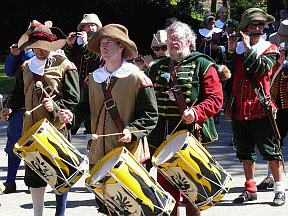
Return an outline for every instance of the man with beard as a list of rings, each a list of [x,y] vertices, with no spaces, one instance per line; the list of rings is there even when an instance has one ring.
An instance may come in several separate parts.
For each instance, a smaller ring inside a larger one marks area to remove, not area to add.
[[[220,111],[223,101],[222,87],[217,72],[218,67],[210,57],[195,51],[195,35],[187,24],[180,22],[175,22],[166,30],[168,34],[168,39],[167,46],[170,57],[161,60],[152,66],[148,73],[151,74],[155,89],[159,114],[158,122],[156,128],[152,131],[148,137],[148,142],[156,148],[165,140],[167,135],[171,135],[172,131],[187,130],[193,133],[197,139],[201,141],[204,146],[208,143],[214,142],[218,137],[212,116]],[[175,188],[159,173],[157,176],[159,184],[174,197],[176,201],[176,206],[171,214],[172,216],[179,215],[179,209],[181,193]],[[200,211],[197,209],[184,197],[184,201],[186,208],[186,215],[200,215]],[[176,86],[180,87],[182,98],[176,95],[174,90]],[[195,123],[201,125],[201,129],[195,127]],[[170,78],[176,77],[176,84]],[[173,68],[175,71],[175,77],[173,74]],[[183,122],[178,126],[179,121]],[[190,47],[193,52],[190,52]]]

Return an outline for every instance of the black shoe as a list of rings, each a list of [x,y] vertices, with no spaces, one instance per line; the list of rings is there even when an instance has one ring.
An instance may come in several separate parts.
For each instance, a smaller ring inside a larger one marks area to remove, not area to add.
[[[285,193],[279,192],[277,193],[276,193],[273,201],[273,205],[276,206],[281,206],[285,204],[285,197],[286,199]]]
[[[243,203],[249,201],[257,200],[257,192],[251,193],[253,192],[245,191],[243,193],[239,195],[236,199],[234,199],[233,203]]]
[[[15,184],[10,184],[5,182],[3,185],[5,186],[5,191],[4,189],[3,194],[15,193],[16,191],[16,184],[14,183]]]
[[[274,186],[275,181],[274,183],[274,181],[268,178],[265,178],[258,186],[257,184],[257,189],[259,190],[263,190],[269,188],[273,188]]]

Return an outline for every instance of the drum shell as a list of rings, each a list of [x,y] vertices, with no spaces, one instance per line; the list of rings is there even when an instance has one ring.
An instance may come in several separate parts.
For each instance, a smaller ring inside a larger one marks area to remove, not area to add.
[[[174,209],[175,201],[171,195],[163,190],[149,175],[145,169],[141,166],[125,147],[121,147],[115,149],[102,158],[101,161],[94,166],[86,180],[86,187],[99,199],[105,204],[106,201],[112,211],[118,211],[117,206],[125,210],[124,214],[135,215],[154,215],[159,215],[162,211],[155,206],[161,207],[162,205],[166,206],[166,210],[170,213]],[[103,176],[98,179],[100,168],[111,161],[113,161],[112,168]],[[157,195],[161,201],[160,205],[158,200],[155,198]],[[111,199],[116,204],[111,207]],[[123,212],[119,213],[123,215]]]
[[[219,165],[202,145],[198,141],[192,134],[186,131],[180,131],[171,136],[171,140],[167,140],[157,149],[152,158],[152,164],[189,200],[196,209],[201,210],[207,209],[214,205],[221,200],[228,191],[231,185],[232,179],[230,175]],[[167,156],[166,160],[160,159],[163,152],[168,151],[168,145],[176,148],[172,154],[169,149],[170,155]],[[179,136],[186,137],[184,141],[185,142],[174,144],[175,138],[179,138]]]
[[[33,170],[47,183],[54,189],[55,193],[61,195],[74,185],[82,176],[88,168],[88,158],[80,153],[75,147],[70,144],[68,140],[46,119],[42,119],[30,128],[19,140],[15,145],[14,152],[17,156],[24,160],[26,164]]]

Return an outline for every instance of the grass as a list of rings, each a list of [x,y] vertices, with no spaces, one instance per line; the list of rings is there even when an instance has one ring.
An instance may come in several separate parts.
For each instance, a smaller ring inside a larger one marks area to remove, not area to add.
[[[0,94],[9,94],[9,92],[13,89],[14,83],[14,78],[11,78],[5,75],[4,70],[5,63],[4,65],[4,63],[0,63]]]

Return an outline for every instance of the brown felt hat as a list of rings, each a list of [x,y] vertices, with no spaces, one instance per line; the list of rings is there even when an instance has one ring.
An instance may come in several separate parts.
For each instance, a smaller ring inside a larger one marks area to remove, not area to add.
[[[245,10],[241,17],[241,20],[239,26],[238,26],[236,31],[238,32],[241,31],[245,31],[248,25],[253,21],[258,21],[262,22],[266,25],[267,25],[272,22],[275,21],[275,18],[262,10],[258,8],[250,8],[246,10]]]
[[[27,49],[36,48],[40,48],[44,50],[51,51],[55,51],[61,48],[65,45],[66,41],[66,37],[62,31],[58,28],[54,27],[49,28],[49,27],[44,25],[40,25],[36,27],[32,30],[32,31],[28,29],[26,33],[22,35],[21,39],[19,41],[20,45],[19,46],[21,50],[27,48]]]
[[[132,59],[138,55],[137,47],[135,43],[131,40],[129,39],[128,32],[127,28],[119,24],[109,24],[94,33],[91,39],[89,40],[88,45],[88,50],[93,53],[95,53],[101,55],[100,47],[100,43],[101,39],[106,38],[111,38],[116,40],[123,44],[125,48],[124,49],[122,53],[122,57],[124,60],[128,60]]]

